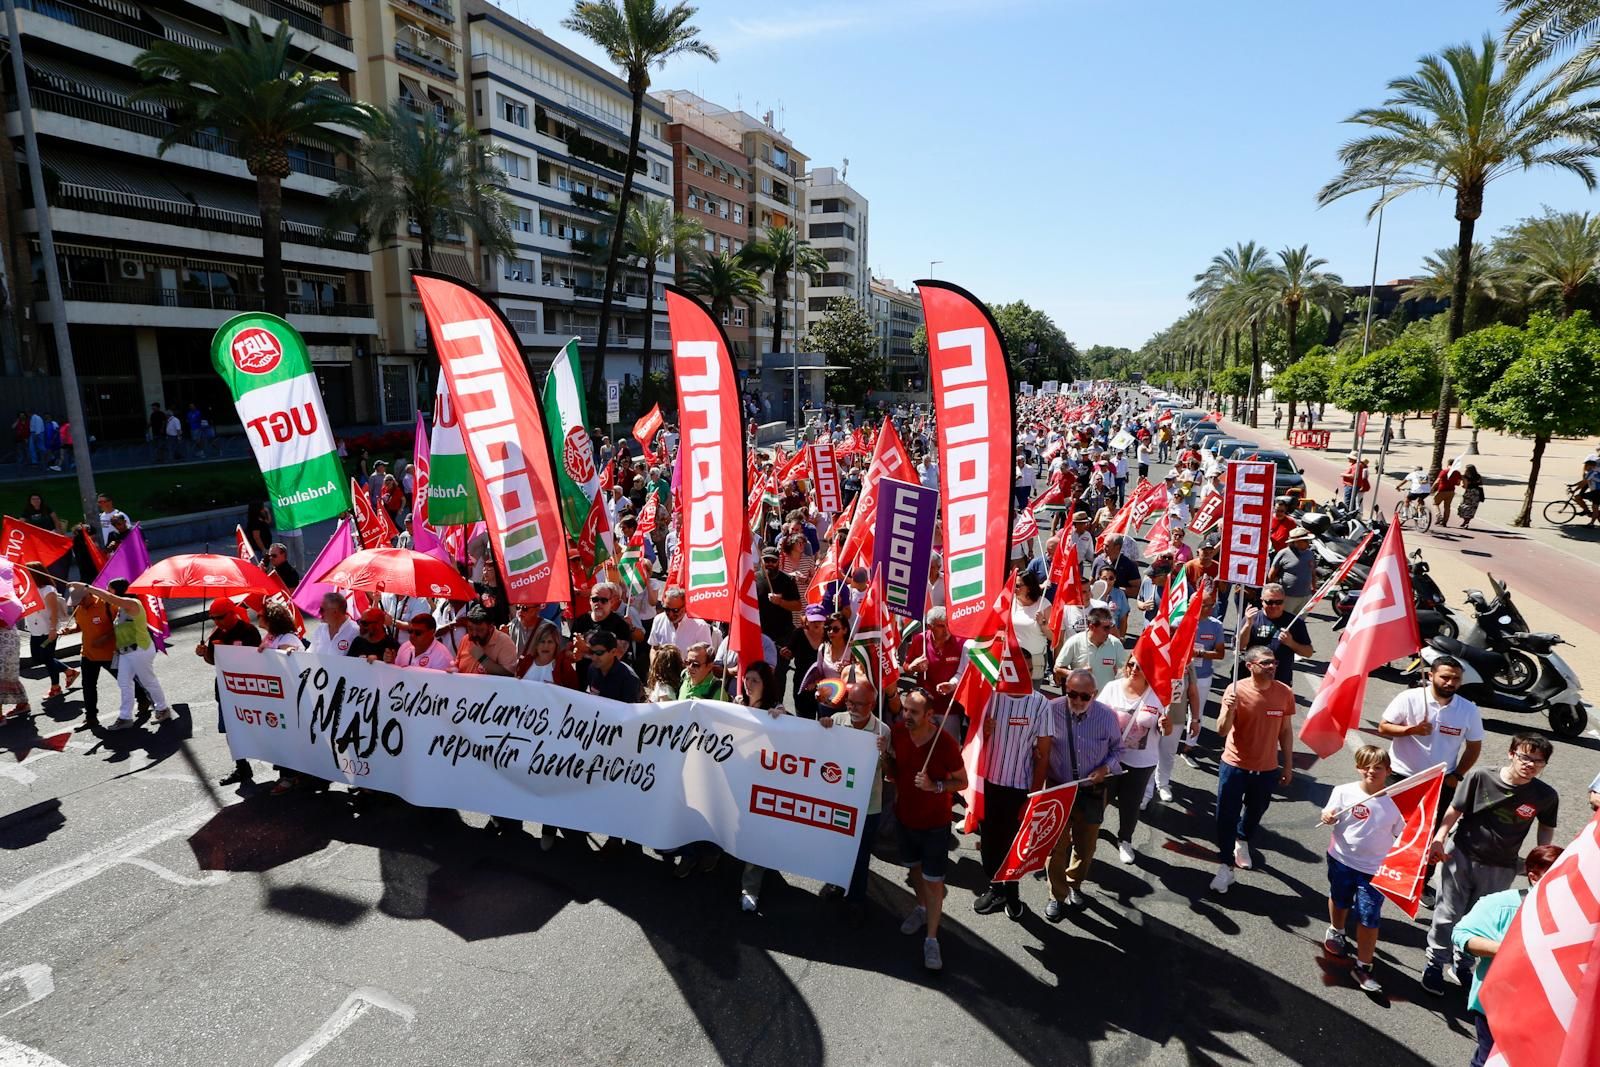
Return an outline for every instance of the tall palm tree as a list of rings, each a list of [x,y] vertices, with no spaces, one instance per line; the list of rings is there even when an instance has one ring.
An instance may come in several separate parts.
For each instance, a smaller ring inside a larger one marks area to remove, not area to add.
[[[1250,241],[1225,250],[1213,258],[1207,269],[1195,277],[1197,285],[1189,297],[1204,306],[1233,330],[1236,354],[1238,343],[1237,331],[1243,326],[1249,329],[1251,347],[1251,378],[1248,417],[1251,427],[1257,426],[1258,417],[1258,397],[1261,381],[1260,328],[1274,309],[1274,270],[1265,248]]]
[[[1285,247],[1277,253],[1278,261],[1271,283],[1275,299],[1285,315],[1287,353],[1285,366],[1292,365],[1298,358],[1296,351],[1298,319],[1302,308],[1322,308],[1332,318],[1342,313],[1344,302],[1344,283],[1339,275],[1321,270],[1328,262],[1324,259],[1310,255],[1307,245],[1296,248]],[[1296,411],[1296,401],[1291,398],[1288,413],[1289,423],[1293,427]]]
[[[629,212],[625,226],[624,240],[627,253],[644,261],[646,291],[644,348],[641,358],[641,381],[649,381],[653,354],[654,277],[659,260],[688,255],[697,242],[703,238],[706,229],[698,222],[674,212],[670,202],[662,199],[647,199],[642,207],[633,207]]]
[[[238,142],[249,173],[256,179],[257,202],[262,222],[262,251],[266,310],[282,317],[288,310],[282,259],[282,182],[291,172],[289,149],[294,143],[308,139],[334,140],[324,124],[360,125],[371,109],[348,99],[337,87],[335,74],[298,70],[289,58],[289,24],[285,20],[269,38],[253,16],[247,29],[228,22],[229,45],[217,51],[196,49],[170,41],[159,41],[134,58],[134,66],[151,85],[142,86],[133,96],[172,104],[172,128],[158,145],[158,155],[202,132],[221,135]]]
[[[331,198],[333,223],[352,222],[364,236],[390,245],[402,224],[416,224],[422,268],[433,270],[436,242],[451,234],[472,233],[484,251],[494,256],[515,255],[516,247],[508,221],[514,209],[506,190],[505,176],[497,162],[499,153],[484,134],[454,118],[443,118],[431,108],[418,115],[397,101],[391,110],[372,114],[364,125],[364,140],[354,169]]]
[[[790,279],[793,274],[803,273],[813,282],[827,271],[827,263],[820,250],[802,243],[798,231],[791,226],[769,226],[763,237],[741,250],[746,265],[759,275],[771,273],[771,294],[776,304],[771,352],[780,352],[785,325],[784,316]],[[799,323],[795,323],[796,353],[799,346]]]
[[[1504,49],[1508,55],[1544,59],[1571,48],[1574,52],[1568,61],[1569,69],[1580,70],[1600,59],[1600,0],[1503,0],[1502,12],[1514,15],[1506,30]]]
[[[703,298],[711,308],[713,318],[720,324],[736,302],[751,304],[763,296],[765,291],[758,275],[744,265],[741,255],[723,252],[697,256],[682,277],[682,284],[685,289]]]
[[[624,209],[631,204],[645,95],[650,85],[650,66],[663,67],[670,57],[685,54],[699,55],[714,62],[719,58],[715,49],[699,39],[699,29],[690,23],[697,9],[681,1],[667,8],[653,0],[576,0],[570,15],[561,21],[564,28],[584,36],[603,50],[624,75],[631,97],[631,118],[627,154],[629,165],[625,170],[619,200]],[[589,384],[591,410],[598,410],[602,404],[609,321],[619,265],[623,255],[624,227],[613,227],[600,313],[598,341]]]
[[[1600,217],[1584,212],[1555,212],[1547,209],[1545,215],[1524,219],[1509,229],[1497,240],[1496,247],[1509,270],[1527,286],[1526,297],[1530,302],[1552,295],[1560,299],[1559,317],[1567,318],[1575,308],[1583,288],[1595,281],[1600,267]]]
[[[1345,121],[1370,130],[1346,144],[1339,153],[1343,170],[1318,193],[1323,205],[1355,192],[1381,189],[1368,217],[1390,201],[1418,189],[1450,190],[1454,195],[1459,267],[1451,303],[1447,342],[1456,341],[1463,333],[1471,272],[1474,228],[1482,212],[1486,185],[1508,173],[1549,166],[1575,173],[1591,191],[1597,182],[1591,161],[1600,150],[1600,118],[1594,110],[1594,91],[1600,84],[1600,69],[1537,72],[1538,56],[1527,52],[1499,62],[1494,37],[1486,35],[1477,47],[1467,42],[1421,58],[1417,73],[1389,82],[1389,96],[1380,107],[1363,109]],[[1433,473],[1442,466],[1455,392],[1446,368],[1434,421]]]

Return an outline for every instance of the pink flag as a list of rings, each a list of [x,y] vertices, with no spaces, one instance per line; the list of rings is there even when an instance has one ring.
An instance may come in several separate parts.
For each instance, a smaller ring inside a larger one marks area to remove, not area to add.
[[[292,599],[303,613],[319,617],[321,601],[325,594],[339,591],[338,587],[322,582],[322,578],[356,551],[351,528],[351,520],[347,517],[339,522],[329,540],[305,573],[294,591]]]
[[[139,524],[135,523],[114,549],[92,584],[104,590],[111,581],[122,579],[131,582],[150,567],[150,558]],[[163,602],[155,595],[141,594],[140,599],[145,605],[148,622],[158,648],[165,650],[166,644],[164,638],[170,634],[170,627]]]
[[[417,416],[414,449],[414,477],[412,511],[412,525],[414,541],[417,532],[427,521],[427,507],[430,464],[430,438],[425,426],[422,413],[418,411]]]

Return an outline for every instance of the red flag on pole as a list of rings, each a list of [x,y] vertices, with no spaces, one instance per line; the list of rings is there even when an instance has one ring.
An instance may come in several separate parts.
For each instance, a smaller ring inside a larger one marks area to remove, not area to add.
[[[1151,689],[1164,704],[1170,704],[1175,685],[1181,682],[1184,670],[1191,656],[1200,613],[1197,599],[1188,583],[1187,576],[1179,572],[1164,591],[1159,610],[1138,638],[1133,653]]]
[[[1503,939],[1479,994],[1499,1053],[1511,1067],[1591,1067],[1600,1061],[1600,904],[1600,814],[1591,819],[1529,892]]]
[[[818,507],[824,514],[833,515],[841,509],[841,488],[835,451],[831,442],[819,441],[801,452],[810,452],[810,464],[815,485]]]
[[[351,481],[351,499],[356,518],[357,536],[363,549],[389,547],[399,532],[385,509],[374,506],[364,488],[352,476]]]
[[[1013,546],[1023,544],[1031,540],[1039,534],[1039,527],[1031,505],[1019,511],[1011,536],[1010,542]]]
[[[1146,538],[1145,552],[1151,557],[1174,551],[1173,541],[1170,529],[1170,516],[1164,513],[1162,517],[1152,528]]]
[[[1011,521],[1015,436],[1012,382],[1003,338],[987,308],[972,294],[950,283],[925,280],[916,282],[924,309],[938,453],[947,621],[950,631],[961,637],[980,637],[982,621],[1005,581]]]
[[[755,579],[756,559],[747,533],[739,559],[739,571],[737,614],[730,624],[729,646],[734,655],[741,682],[745,670],[753,664],[764,659],[758,600]]]
[[[1016,881],[1035,871],[1043,869],[1066,827],[1079,783],[1066,783],[1030,794],[1028,803],[1020,817],[1020,827],[1008,853],[994,877],[993,881]]]
[[[258,557],[248,540],[241,526],[236,524],[236,554],[241,559],[253,563],[259,563]]]
[[[1266,582],[1272,505],[1277,473],[1274,463],[1233,460],[1226,465],[1222,536],[1219,557],[1219,580],[1236,585],[1258,587]]]
[[[1087,602],[1081,583],[1081,572],[1076,543],[1068,536],[1064,534],[1059,537],[1048,580],[1056,587],[1047,625],[1058,640],[1064,639],[1063,628],[1066,608],[1070,606],[1084,607]]]
[[[1189,531],[1196,534],[1203,534],[1216,525],[1221,518],[1224,502],[1224,495],[1208,484],[1199,504],[1195,510],[1188,527]]]
[[[46,567],[53,565],[72,549],[72,539],[7,515],[0,524],[0,538],[4,543],[3,557],[16,562],[38,561]]]
[[[1419,908],[1428,865],[1428,854],[1435,825],[1445,767],[1442,763],[1409,777],[1383,791],[1396,806],[1405,820],[1405,829],[1372,880],[1372,885],[1395,903],[1411,918],[1415,918]]]
[[[879,484],[884,477],[904,481],[914,481],[912,465],[909,456],[892,424],[886,419],[884,431],[879,434],[872,460],[862,481],[861,490],[857,496],[849,533],[840,559],[842,567],[848,569],[858,564],[866,566],[874,559],[876,516]]]
[[[664,426],[664,419],[659,404],[656,404],[643,416],[636,422],[633,428],[633,435],[640,443],[643,450],[648,451],[656,433]]]
[[[1368,674],[1388,661],[1416,652],[1421,645],[1412,596],[1409,571],[1399,523],[1392,523],[1331,660],[1300,733],[1300,740],[1323,759],[1341,749],[1347,731],[1359,724]]]

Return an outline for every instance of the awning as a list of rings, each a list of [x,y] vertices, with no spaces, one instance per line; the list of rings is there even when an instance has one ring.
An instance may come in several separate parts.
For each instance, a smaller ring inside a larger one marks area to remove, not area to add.
[[[708,166],[719,169],[739,176],[748,180],[750,175],[747,170],[735,164],[714,157],[700,149],[686,145],[689,154],[700,160]]]
[[[108,169],[102,161],[57,150],[46,150],[41,154],[47,172],[53,172],[58,181],[74,186],[91,196],[97,191],[145,197],[161,200],[182,203],[183,198],[177,189],[157,175],[124,168]]]
[[[148,14],[163,26],[163,36],[168,40],[203,50],[220,50],[229,44],[226,35],[212,30],[190,21],[160,10],[151,9]]]
[[[90,0],[97,6],[117,13],[134,20],[138,20],[142,14],[136,5],[120,0]]]
[[[30,74],[30,82],[35,85],[73,95],[80,96],[114,106],[135,109],[152,115],[164,115],[166,108],[152,100],[133,101],[130,96],[139,87],[132,82],[52,58],[30,55],[25,61]]]
[[[432,254],[433,270],[454,277],[472,284],[476,284],[476,277],[470,260],[464,253],[435,249]],[[408,250],[412,269],[423,269],[421,250]]]
[[[119,258],[120,253],[110,248],[70,244],[57,241],[54,245],[57,254],[87,258],[112,259]],[[36,238],[31,240],[32,251],[38,252],[42,250],[40,241]]]
[[[420,82],[402,73],[398,77],[399,82],[402,93],[421,105],[429,99],[429,94]]]
[[[436,104],[451,112],[461,112],[463,108],[462,102],[451,95],[435,89],[428,89],[428,95]]]

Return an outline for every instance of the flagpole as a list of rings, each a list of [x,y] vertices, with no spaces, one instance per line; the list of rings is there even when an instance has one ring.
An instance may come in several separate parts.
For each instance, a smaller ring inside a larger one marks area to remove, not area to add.
[[[1368,796],[1367,800],[1390,796],[1394,793],[1422,783],[1434,776],[1442,778],[1446,765],[1442,762],[1386,787]],[[1347,814],[1363,802],[1359,801],[1333,814],[1336,820]]]
[[[1370,530],[1360,543],[1342,560],[1339,568],[1334,572],[1291,620],[1286,629],[1307,615],[1312,605],[1320,601],[1347,572],[1345,567],[1362,552],[1375,534]]]

